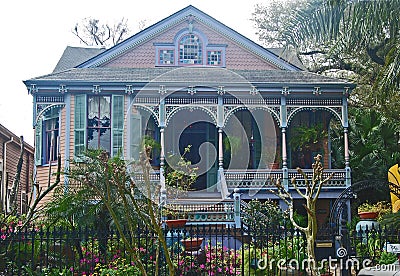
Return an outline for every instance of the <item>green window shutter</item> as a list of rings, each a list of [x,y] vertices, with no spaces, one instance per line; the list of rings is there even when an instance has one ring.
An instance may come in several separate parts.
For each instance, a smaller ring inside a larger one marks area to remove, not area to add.
[[[123,138],[124,116],[124,96],[122,95],[113,95],[112,98],[112,152],[112,156],[116,156],[121,149],[122,151],[123,143]]]
[[[42,125],[43,123],[41,118],[37,123],[35,129],[35,165],[37,166],[42,165],[42,146],[43,142],[42,137]]]
[[[74,156],[75,158],[80,157],[85,150],[86,148],[86,95],[76,95],[75,98],[75,103],[74,126]]]
[[[140,113],[136,110],[131,109],[130,112],[131,112],[130,117],[130,138],[131,136],[130,143],[131,157],[135,160],[139,160],[140,146],[142,137],[142,126],[141,117]]]

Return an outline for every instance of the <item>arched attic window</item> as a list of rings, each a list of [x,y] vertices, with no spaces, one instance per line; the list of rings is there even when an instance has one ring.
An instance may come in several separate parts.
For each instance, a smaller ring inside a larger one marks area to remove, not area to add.
[[[182,64],[202,64],[203,51],[202,50],[202,43],[198,35],[192,33],[184,35],[180,40],[179,43],[179,63]]]

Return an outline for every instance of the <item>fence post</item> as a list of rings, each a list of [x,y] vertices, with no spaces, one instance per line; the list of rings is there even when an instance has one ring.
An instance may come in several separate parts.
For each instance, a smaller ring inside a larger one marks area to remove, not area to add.
[[[341,275],[346,276],[350,275],[349,270],[351,271],[351,267],[347,267],[347,266],[352,263],[347,261],[349,260],[351,255],[350,240],[349,231],[346,224],[347,224],[347,220],[342,218],[340,221],[340,247],[336,250],[336,254],[340,261],[341,266],[342,264],[341,271]]]
[[[241,212],[240,207],[240,200],[241,202],[240,193],[240,189],[235,187],[233,196],[234,200],[234,220],[236,229],[241,227],[241,223],[240,212]]]

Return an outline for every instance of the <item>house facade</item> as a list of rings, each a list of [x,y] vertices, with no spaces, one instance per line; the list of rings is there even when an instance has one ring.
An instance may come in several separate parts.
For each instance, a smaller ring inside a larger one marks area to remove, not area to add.
[[[8,212],[11,210],[10,202],[9,200],[13,183],[17,170],[21,149],[20,137],[15,134],[4,126],[0,124],[0,194],[1,210]],[[34,160],[34,148],[24,141],[24,147],[23,160],[20,177],[20,182],[17,191],[17,199],[16,210],[18,214],[25,214],[28,210],[28,201],[33,184]]]
[[[193,6],[188,6],[109,49],[67,47],[53,73],[23,81],[33,99],[35,146],[36,182],[40,185],[47,185],[49,170],[55,170],[56,155],[61,154],[63,168],[68,168],[70,158],[78,158],[86,148],[102,148],[112,156],[121,153],[126,160],[137,160],[143,139],[151,140],[160,147],[152,150],[152,181],[165,188],[164,170],[167,163],[171,166],[171,156],[182,154],[189,144],[191,151],[184,155],[198,170],[199,177],[193,187],[202,198],[228,198],[235,190],[240,191],[242,199],[261,198],[277,198],[268,191],[275,186],[267,179],[280,178],[287,189],[296,194],[289,180],[296,176],[301,187],[305,182],[295,169],[300,166],[311,176],[311,164],[316,154],[322,154],[326,174],[336,173],[323,189],[319,207],[322,221],[329,213],[330,205],[351,182],[348,147],[347,99],[354,85],[347,82],[304,71],[294,56],[286,55],[279,49],[266,49],[236,32]],[[338,153],[344,161],[340,168],[333,160],[332,125],[339,126],[342,138],[342,151]],[[63,179],[64,185],[68,186],[68,179]]]

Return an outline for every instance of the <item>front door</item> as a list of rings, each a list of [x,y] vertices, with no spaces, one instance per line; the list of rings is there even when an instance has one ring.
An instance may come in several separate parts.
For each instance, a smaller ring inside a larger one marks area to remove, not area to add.
[[[216,148],[216,130],[215,126],[207,122],[198,122],[190,125],[184,130],[179,139],[179,146],[180,154],[184,154],[184,149],[189,145],[191,145],[191,150],[185,155],[186,159],[200,169],[196,183],[192,187],[192,189],[199,190],[215,191],[217,179],[217,159],[215,154],[209,154],[213,151],[212,147]]]

